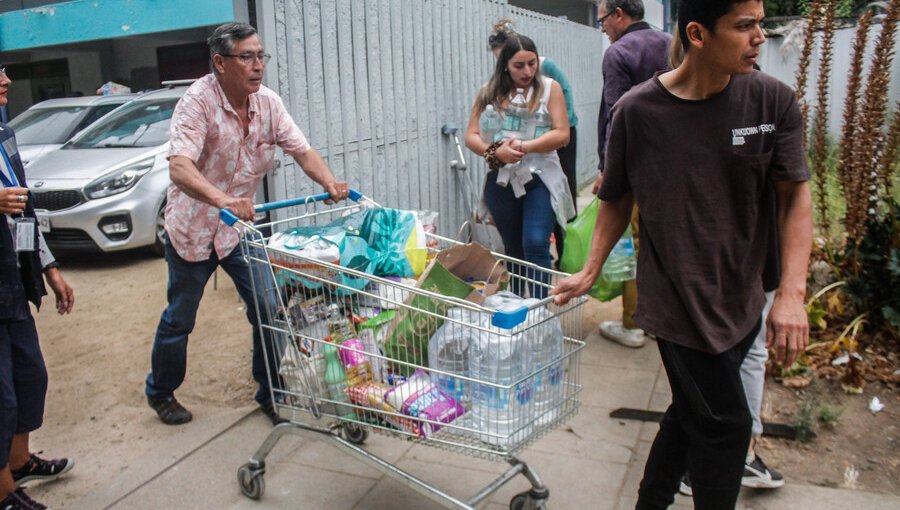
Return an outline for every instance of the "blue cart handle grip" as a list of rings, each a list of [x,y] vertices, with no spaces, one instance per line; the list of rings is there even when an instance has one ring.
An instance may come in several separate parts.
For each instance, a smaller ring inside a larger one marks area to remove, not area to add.
[[[526,320],[529,311],[546,305],[552,302],[556,298],[553,296],[549,296],[527,306],[522,306],[518,308],[504,311],[499,309],[493,313],[491,322],[493,326],[505,329],[510,329],[514,328]]]
[[[329,193],[321,193],[319,194],[256,205],[254,207],[255,212],[264,212],[298,205],[302,205],[330,199],[331,197]],[[228,209],[221,209],[219,213],[220,220],[231,227],[240,219]],[[363,197],[362,193],[355,189],[351,188],[348,193],[350,199],[357,202]]]

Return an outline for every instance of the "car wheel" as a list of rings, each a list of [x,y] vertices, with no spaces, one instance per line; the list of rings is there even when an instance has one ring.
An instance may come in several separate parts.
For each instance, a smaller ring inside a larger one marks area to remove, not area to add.
[[[151,248],[154,253],[159,256],[164,256],[165,252],[166,235],[165,224],[165,216],[166,200],[163,200],[157,213],[155,223],[155,228],[156,238]]]

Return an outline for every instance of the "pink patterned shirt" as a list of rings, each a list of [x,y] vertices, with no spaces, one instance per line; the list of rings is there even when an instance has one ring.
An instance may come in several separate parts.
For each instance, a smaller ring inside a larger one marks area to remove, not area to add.
[[[184,156],[194,161],[201,174],[212,184],[230,196],[253,198],[264,175],[274,167],[276,145],[296,158],[310,149],[309,143],[286,110],[279,96],[265,86],[249,97],[249,131],[245,138],[239,117],[228,101],[214,74],[208,74],[190,86],[175,108],[171,123],[169,156]],[[165,216],[167,235],[179,256],[188,261],[208,260],[214,247],[220,260],[225,257],[238,245],[239,235],[235,229],[218,220],[218,208],[192,198],[172,183],[168,190],[168,198]]]

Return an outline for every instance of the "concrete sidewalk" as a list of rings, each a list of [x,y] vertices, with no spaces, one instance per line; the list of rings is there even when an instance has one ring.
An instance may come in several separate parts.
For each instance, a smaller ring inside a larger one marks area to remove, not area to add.
[[[444,508],[324,442],[289,436],[283,439],[267,458],[266,491],[259,502],[242,497],[236,478],[237,469],[256,451],[271,430],[270,422],[255,407],[200,414],[191,424],[163,429],[167,435],[145,456],[108,481],[105,486],[64,507],[80,509],[265,509],[368,510]],[[550,491],[551,509],[634,509],[638,485],[657,424],[611,419],[608,413],[619,406],[663,411],[671,398],[656,345],[651,341],[643,349],[629,349],[600,338],[596,332],[599,321],[619,318],[622,309],[618,301],[602,304],[591,300],[583,312],[586,347],[581,354],[580,380],[584,387],[581,409],[574,418],[527,449],[522,457],[543,479]],[[505,466],[372,433],[364,446],[368,451],[461,500],[468,499],[506,470]],[[765,492],[743,491],[737,508],[785,510],[794,508],[892,510],[900,508],[899,496],[799,485],[789,481],[782,489]],[[506,510],[512,497],[530,486],[520,475],[494,494],[480,508],[488,510]],[[53,495],[53,483],[30,485],[30,493],[38,499]],[[692,509],[691,500],[678,495],[674,509]],[[579,199],[579,203],[590,199],[588,187]]]
[[[215,417],[188,433],[177,433],[156,448],[157,456],[127,470],[100,491],[95,491],[71,507],[91,509],[266,509],[299,508],[330,510],[426,509],[444,508],[325,443],[287,435],[267,458],[266,492],[260,501],[247,500],[239,493],[236,470],[255,452],[271,428],[267,419],[250,407]],[[656,425],[608,418],[610,411],[618,406],[662,410],[669,400],[668,389],[657,350],[652,342],[642,349],[626,349],[591,333],[581,359],[581,380],[585,387],[581,410],[571,421],[534,444],[522,456],[544,480],[551,492],[552,509],[626,509],[634,506],[637,487]],[[506,466],[375,434],[365,444],[367,450],[463,501],[477,492],[505,470]],[[790,484],[774,492],[743,492],[738,509],[781,509],[813,506],[818,509],[900,509],[900,497]],[[512,497],[530,485],[519,476],[488,499],[481,509],[506,510]],[[617,304],[593,304],[585,311],[594,323],[615,317],[619,310]],[[678,495],[675,508],[692,508],[690,500]]]

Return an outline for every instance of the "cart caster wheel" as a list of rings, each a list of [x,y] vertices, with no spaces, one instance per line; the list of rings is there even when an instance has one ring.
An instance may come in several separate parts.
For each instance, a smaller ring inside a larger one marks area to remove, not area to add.
[[[243,495],[250,499],[259,500],[265,491],[264,469],[252,470],[248,463],[239,468],[237,476],[240,488]]]
[[[548,497],[536,498],[532,497],[531,493],[527,491],[526,492],[520,493],[513,497],[510,502],[510,510],[548,510]]]
[[[368,431],[360,425],[353,423],[344,423],[342,426],[342,433],[345,439],[350,442],[359,445],[363,444],[366,440],[368,436]]]

